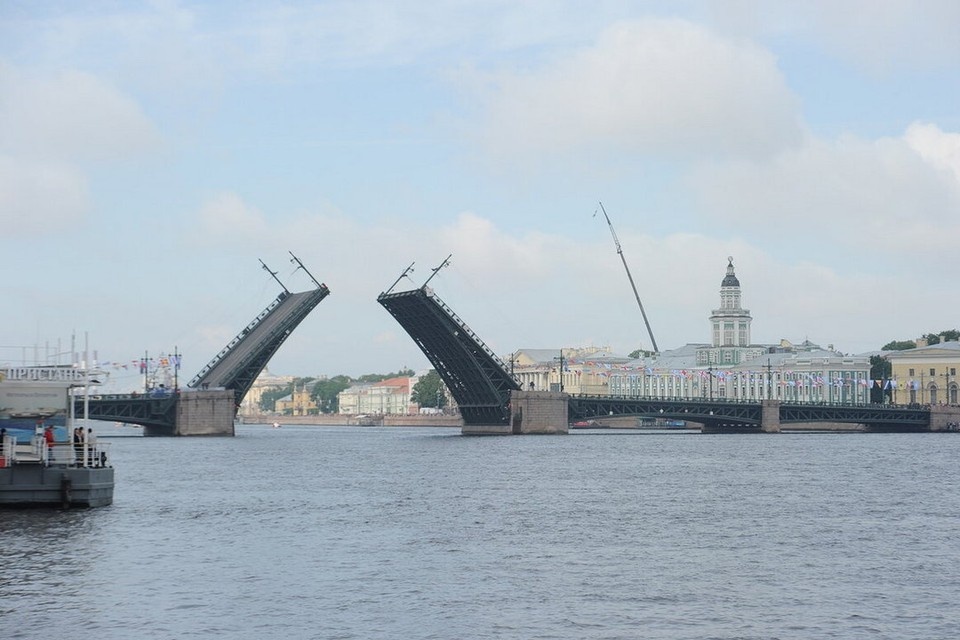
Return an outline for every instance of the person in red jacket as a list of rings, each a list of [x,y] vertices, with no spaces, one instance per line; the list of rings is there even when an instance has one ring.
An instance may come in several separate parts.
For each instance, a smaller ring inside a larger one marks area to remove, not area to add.
[[[48,425],[44,431],[44,438],[47,445],[48,453],[48,462],[53,461],[53,448],[55,440],[54,434],[52,426]]]

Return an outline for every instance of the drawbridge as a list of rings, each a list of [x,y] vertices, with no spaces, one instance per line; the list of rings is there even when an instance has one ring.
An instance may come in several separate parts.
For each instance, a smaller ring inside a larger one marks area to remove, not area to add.
[[[284,291],[234,338],[188,383],[188,387],[196,389],[221,388],[233,390],[237,406],[252,386],[257,377],[290,334],[300,323],[330,292],[326,285],[318,282],[310,276],[317,288],[311,290],[292,294],[280,283]],[[263,266],[276,280],[276,273]],[[306,271],[295,255],[294,260]]]
[[[293,261],[308,274],[315,286],[313,290],[291,293],[277,277],[276,273],[263,266],[280,285],[283,291],[215,356],[187,385],[192,390],[223,389],[233,392],[233,406],[229,416],[231,429],[235,410],[258,376],[291,333],[330,292],[330,288],[314,279],[297,257],[293,255]],[[141,393],[103,395],[90,400],[87,407],[83,407],[79,399],[76,404],[77,416],[84,410],[91,419],[132,423],[144,426],[150,435],[166,435],[183,434],[188,431],[188,425],[182,424],[184,420],[183,400],[190,393],[160,388]]]
[[[436,370],[457,403],[465,425],[507,425],[510,421],[509,409],[510,393],[520,389],[519,384],[507,370],[505,365],[459,317],[426,284],[415,290],[391,293],[391,289],[379,295],[377,300],[397,321],[415,342]]]

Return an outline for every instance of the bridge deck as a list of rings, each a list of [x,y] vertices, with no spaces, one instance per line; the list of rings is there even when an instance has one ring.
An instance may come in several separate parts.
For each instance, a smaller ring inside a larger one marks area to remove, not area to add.
[[[283,293],[236,336],[188,385],[193,388],[204,387],[216,388],[220,387],[234,390],[238,403],[249,390],[257,376],[293,330],[321,300],[329,294],[329,289],[322,284],[318,289],[297,293]]]
[[[508,404],[510,391],[520,389],[519,385],[506,369],[505,365],[455,313],[428,288],[423,287],[411,291],[381,294],[377,300],[391,314],[413,339],[436,370],[457,402],[465,425],[509,424]]]

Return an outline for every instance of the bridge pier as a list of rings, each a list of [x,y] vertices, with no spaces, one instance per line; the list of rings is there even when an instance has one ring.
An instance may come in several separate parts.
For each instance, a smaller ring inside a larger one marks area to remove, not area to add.
[[[569,430],[569,394],[540,391],[511,391],[511,406],[512,434],[567,434]]]
[[[184,390],[180,394],[178,403],[174,435],[183,436],[209,435],[214,436],[235,436],[234,424],[235,410],[235,394],[233,390],[218,389],[216,390]]]
[[[930,407],[930,421],[929,430],[933,432],[946,431],[956,431],[960,422],[960,406],[952,405],[934,405]]]
[[[462,430],[463,435],[565,434],[569,432],[568,422],[569,394],[538,391],[510,391],[510,424],[502,425],[463,425]]]
[[[778,433],[781,431],[780,424],[780,400],[767,399],[761,401],[761,431],[765,433]]]

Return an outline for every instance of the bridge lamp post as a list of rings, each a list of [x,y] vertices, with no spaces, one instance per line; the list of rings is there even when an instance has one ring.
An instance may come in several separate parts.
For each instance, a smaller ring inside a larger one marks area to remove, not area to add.
[[[563,393],[564,389],[563,384],[563,374],[564,360],[561,348],[559,352],[559,356],[557,359],[559,362],[559,369],[558,373],[559,377],[559,392]]]

